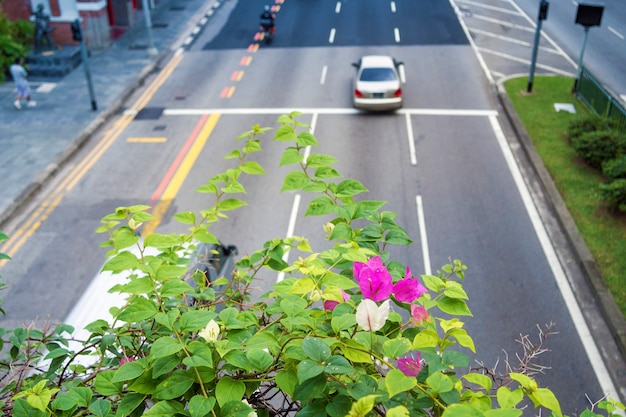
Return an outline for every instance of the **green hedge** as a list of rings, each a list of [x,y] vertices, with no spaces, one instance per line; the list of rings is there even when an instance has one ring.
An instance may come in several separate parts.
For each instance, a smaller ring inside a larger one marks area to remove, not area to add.
[[[0,82],[4,82],[10,66],[15,60],[16,57],[25,56],[33,42],[34,26],[32,22],[26,20],[10,21],[2,9],[0,9]]]

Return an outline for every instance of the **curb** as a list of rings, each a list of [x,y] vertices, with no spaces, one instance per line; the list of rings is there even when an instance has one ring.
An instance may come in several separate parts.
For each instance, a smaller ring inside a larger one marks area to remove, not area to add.
[[[577,262],[593,292],[601,314],[604,319],[623,358],[626,358],[626,322],[612,295],[608,289],[593,258],[560,194],[537,152],[534,145],[503,87],[499,84],[497,88],[498,99],[517,137],[537,176],[546,196],[557,216],[558,222],[574,252]]]

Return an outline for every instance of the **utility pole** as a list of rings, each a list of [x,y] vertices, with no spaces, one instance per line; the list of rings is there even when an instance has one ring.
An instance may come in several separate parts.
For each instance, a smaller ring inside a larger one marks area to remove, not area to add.
[[[540,40],[541,33],[542,21],[547,19],[549,4],[548,0],[540,0],[539,9],[533,47],[531,63],[529,78],[527,87],[527,91],[529,94],[532,90],[533,83],[537,57]]]

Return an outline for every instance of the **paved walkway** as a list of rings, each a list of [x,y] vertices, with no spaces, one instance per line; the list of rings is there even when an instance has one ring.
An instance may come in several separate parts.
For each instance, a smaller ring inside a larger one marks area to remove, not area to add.
[[[210,25],[214,9],[227,0],[161,0],[151,15],[153,26],[152,33],[157,54],[150,57],[147,51],[148,33],[142,21],[138,22],[107,49],[91,51],[89,65],[97,110],[93,111],[84,69],[82,65],[61,79],[31,79],[32,99],[38,103],[34,108],[23,107],[19,112],[13,105],[16,93],[12,80],[0,85],[0,231],[3,224],[19,208],[21,204],[49,178],[72,152],[109,118],[118,112],[124,101],[159,64],[175,49],[192,40],[205,25]],[[142,12],[137,12],[138,19],[143,17]]]

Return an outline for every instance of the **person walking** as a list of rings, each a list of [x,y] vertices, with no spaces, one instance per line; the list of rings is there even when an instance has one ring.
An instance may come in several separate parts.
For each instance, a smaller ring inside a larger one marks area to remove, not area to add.
[[[23,65],[24,60],[20,57],[15,59],[15,63],[10,67],[10,72],[12,76],[16,86],[17,92],[17,98],[15,102],[14,101],[14,105],[19,111],[22,108],[21,103],[22,99],[25,98],[27,103],[27,107],[31,108],[37,105],[35,101],[31,100],[31,96],[30,87],[27,78],[28,74]]]

